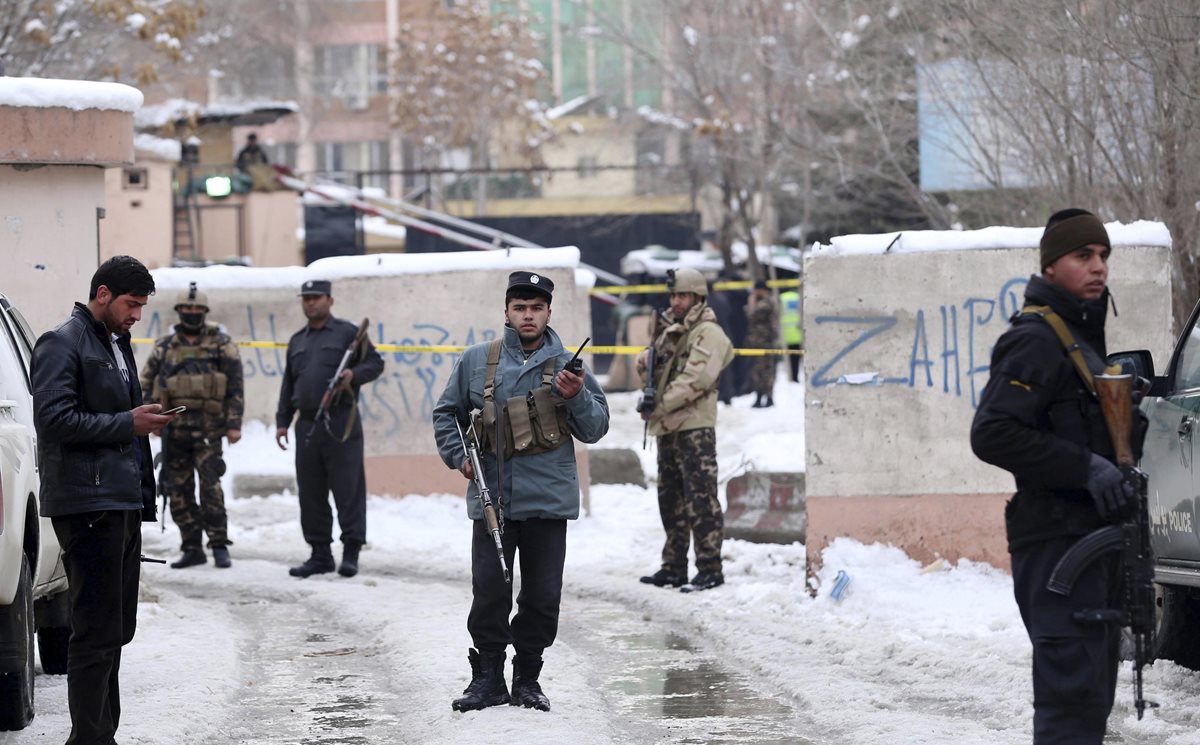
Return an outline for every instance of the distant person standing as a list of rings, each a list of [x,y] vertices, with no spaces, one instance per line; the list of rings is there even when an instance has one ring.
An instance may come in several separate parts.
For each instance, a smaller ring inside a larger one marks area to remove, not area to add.
[[[787,358],[792,382],[799,382],[799,372],[801,364],[801,355],[797,353],[802,349],[803,339],[802,321],[800,311],[800,294],[798,290],[789,290],[780,294],[780,304],[781,308],[780,317],[781,332],[784,345],[790,353]]]
[[[256,133],[250,133],[247,137],[246,145],[239,151],[236,157],[236,165],[237,169],[244,172],[249,170],[250,167],[256,165],[269,165],[269,160],[265,152],[258,143]]]
[[[122,647],[134,638],[138,601],[142,521],[155,521],[155,488],[148,434],[158,433],[175,419],[162,413],[159,404],[143,404],[129,333],[156,287],[146,266],[130,256],[117,256],[103,263],[92,277],[88,304],[76,303],[68,319],[38,339],[32,358],[33,407],[41,474],[41,515],[50,518],[63,552],[63,564],[69,584],[71,632],[67,665],[67,694],[71,723],[68,745],[113,744],[120,717],[119,673]]]
[[[641,577],[641,582],[662,587],[680,587],[687,582],[688,550],[693,538],[697,572],[688,590],[705,590],[724,584],[721,551],[723,540],[724,518],[718,498],[715,428],[719,379],[734,357],[733,346],[705,300],[709,292],[704,277],[695,269],[681,268],[668,272],[669,309],[665,315],[668,324],[652,343],[655,404],[652,411],[642,410],[642,417],[648,421],[649,433],[656,436],[658,448],[658,504],[666,537],[661,556],[661,568],[652,575]],[[649,350],[638,357],[637,372],[645,381]]]
[[[220,480],[227,468],[223,457],[223,439],[231,445],[240,441],[244,402],[242,364],[236,343],[216,326],[205,323],[209,308],[206,294],[193,283],[177,295],[175,308],[180,320],[172,332],[157,340],[143,370],[141,383],[145,400],[169,408],[183,405],[188,408],[163,432],[162,447],[164,462],[159,478],[169,499],[171,515],[180,532],[182,556],[170,566],[179,569],[207,563],[202,541],[206,532],[216,568],[231,567],[226,509]]]
[[[757,279],[745,309],[747,324],[746,347],[751,349],[774,350],[779,348],[779,316],[778,307],[765,281]],[[769,354],[753,358],[750,373],[750,390],[755,393],[754,408],[773,407],[773,391],[778,363],[777,356]]]
[[[289,575],[302,578],[335,570],[331,548],[333,515],[328,501],[331,489],[337,509],[344,555],[336,571],[345,578],[357,575],[360,549],[366,541],[366,496],[363,429],[357,410],[359,387],[380,377],[385,363],[367,338],[341,374],[337,393],[329,407],[327,420],[316,420],[322,398],[344,354],[356,337],[357,325],[331,316],[334,301],[331,282],[324,280],[305,281],[300,292],[302,309],[309,323],[290,338],[276,417],[278,447],[287,450],[288,430],[298,412],[296,462],[301,526],[304,538],[311,548],[311,558],[289,570]]]

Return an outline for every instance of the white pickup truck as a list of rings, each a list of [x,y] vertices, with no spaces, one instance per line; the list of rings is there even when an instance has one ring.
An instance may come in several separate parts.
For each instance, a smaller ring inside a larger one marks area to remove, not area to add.
[[[39,475],[29,370],[34,339],[28,325],[7,298],[0,293],[0,731],[26,728],[34,716],[34,639],[36,631],[43,673],[65,674],[69,633],[69,601],[60,548],[49,518],[39,518]]]

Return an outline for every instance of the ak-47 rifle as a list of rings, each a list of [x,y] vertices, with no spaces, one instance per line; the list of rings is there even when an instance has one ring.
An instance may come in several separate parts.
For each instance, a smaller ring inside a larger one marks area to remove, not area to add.
[[[1123,599],[1120,608],[1080,610],[1075,613],[1075,620],[1085,623],[1107,623],[1129,628],[1133,643],[1134,702],[1139,721],[1147,707],[1154,708],[1159,705],[1143,697],[1142,669],[1149,661],[1155,620],[1154,561],[1150,539],[1147,498],[1148,477],[1135,463],[1131,447],[1132,419],[1132,375],[1120,374],[1120,367],[1112,366],[1102,375],[1094,376],[1095,388],[1114,449],[1117,464],[1134,497],[1120,524],[1112,525],[1096,530],[1079,540],[1063,555],[1053,572],[1046,588],[1060,595],[1069,596],[1077,577],[1091,563],[1109,552],[1120,552]]]
[[[473,476],[487,527],[494,541],[505,582],[511,585],[511,576],[505,558],[501,537],[503,533],[503,518],[494,505],[487,485],[478,451],[474,442],[475,435],[473,423],[470,425],[466,436],[456,416],[455,423],[460,439],[472,468]]]
[[[646,450],[649,422],[649,417],[653,414],[656,404],[656,397],[654,377],[655,357],[655,349],[653,345],[647,348],[646,368],[646,383],[635,409],[645,419],[643,438],[643,450]]]
[[[364,318],[358,328],[354,338],[345,351],[335,371],[329,381],[318,408],[308,435],[310,439],[318,424],[323,424],[328,431],[329,425],[329,410],[340,391],[346,389],[341,385],[341,377],[343,372],[361,348],[366,339],[367,329],[369,322],[369,318]],[[354,425],[352,417],[347,423],[346,431],[341,439],[343,442],[348,438],[350,428]]]

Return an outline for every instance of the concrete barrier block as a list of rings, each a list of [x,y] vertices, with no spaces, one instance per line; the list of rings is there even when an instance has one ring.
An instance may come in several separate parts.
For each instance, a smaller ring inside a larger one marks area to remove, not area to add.
[[[589,484],[634,484],[644,488],[646,484],[644,472],[639,458],[634,450],[626,448],[603,449],[589,449],[588,453],[590,470],[589,477]]]
[[[734,477],[726,485],[727,507],[725,515],[725,537],[757,542],[786,543],[806,542],[807,518],[805,503],[805,474],[801,472],[755,472],[751,471]]]
[[[269,496],[287,491],[293,494],[297,494],[298,490],[294,474],[277,474],[239,473],[234,476],[233,483],[233,497],[238,498],[247,498],[257,496]]]

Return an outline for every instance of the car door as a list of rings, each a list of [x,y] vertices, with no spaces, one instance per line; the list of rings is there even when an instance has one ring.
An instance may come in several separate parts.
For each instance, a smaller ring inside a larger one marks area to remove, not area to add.
[[[1187,329],[1178,342],[1167,373],[1165,396],[1147,398],[1142,407],[1149,417],[1149,426],[1141,465],[1149,477],[1149,513],[1153,548],[1160,564],[1200,567],[1200,534],[1197,530],[1196,496],[1200,491],[1200,469],[1196,469],[1196,459],[1200,454],[1200,330],[1197,326],[1198,311],[1193,311]]]
[[[37,463],[36,446],[37,438],[33,418],[31,368],[34,339],[28,325],[17,309],[4,295],[0,293],[0,354],[4,359],[0,360],[0,367],[9,378],[18,379],[18,383],[6,389],[5,395],[14,402],[13,412],[17,421],[26,426],[34,444],[35,463]],[[34,583],[36,587],[60,580],[65,576],[59,544],[50,519],[45,517],[40,517],[41,560],[35,569]],[[40,478],[40,463],[38,469]]]

